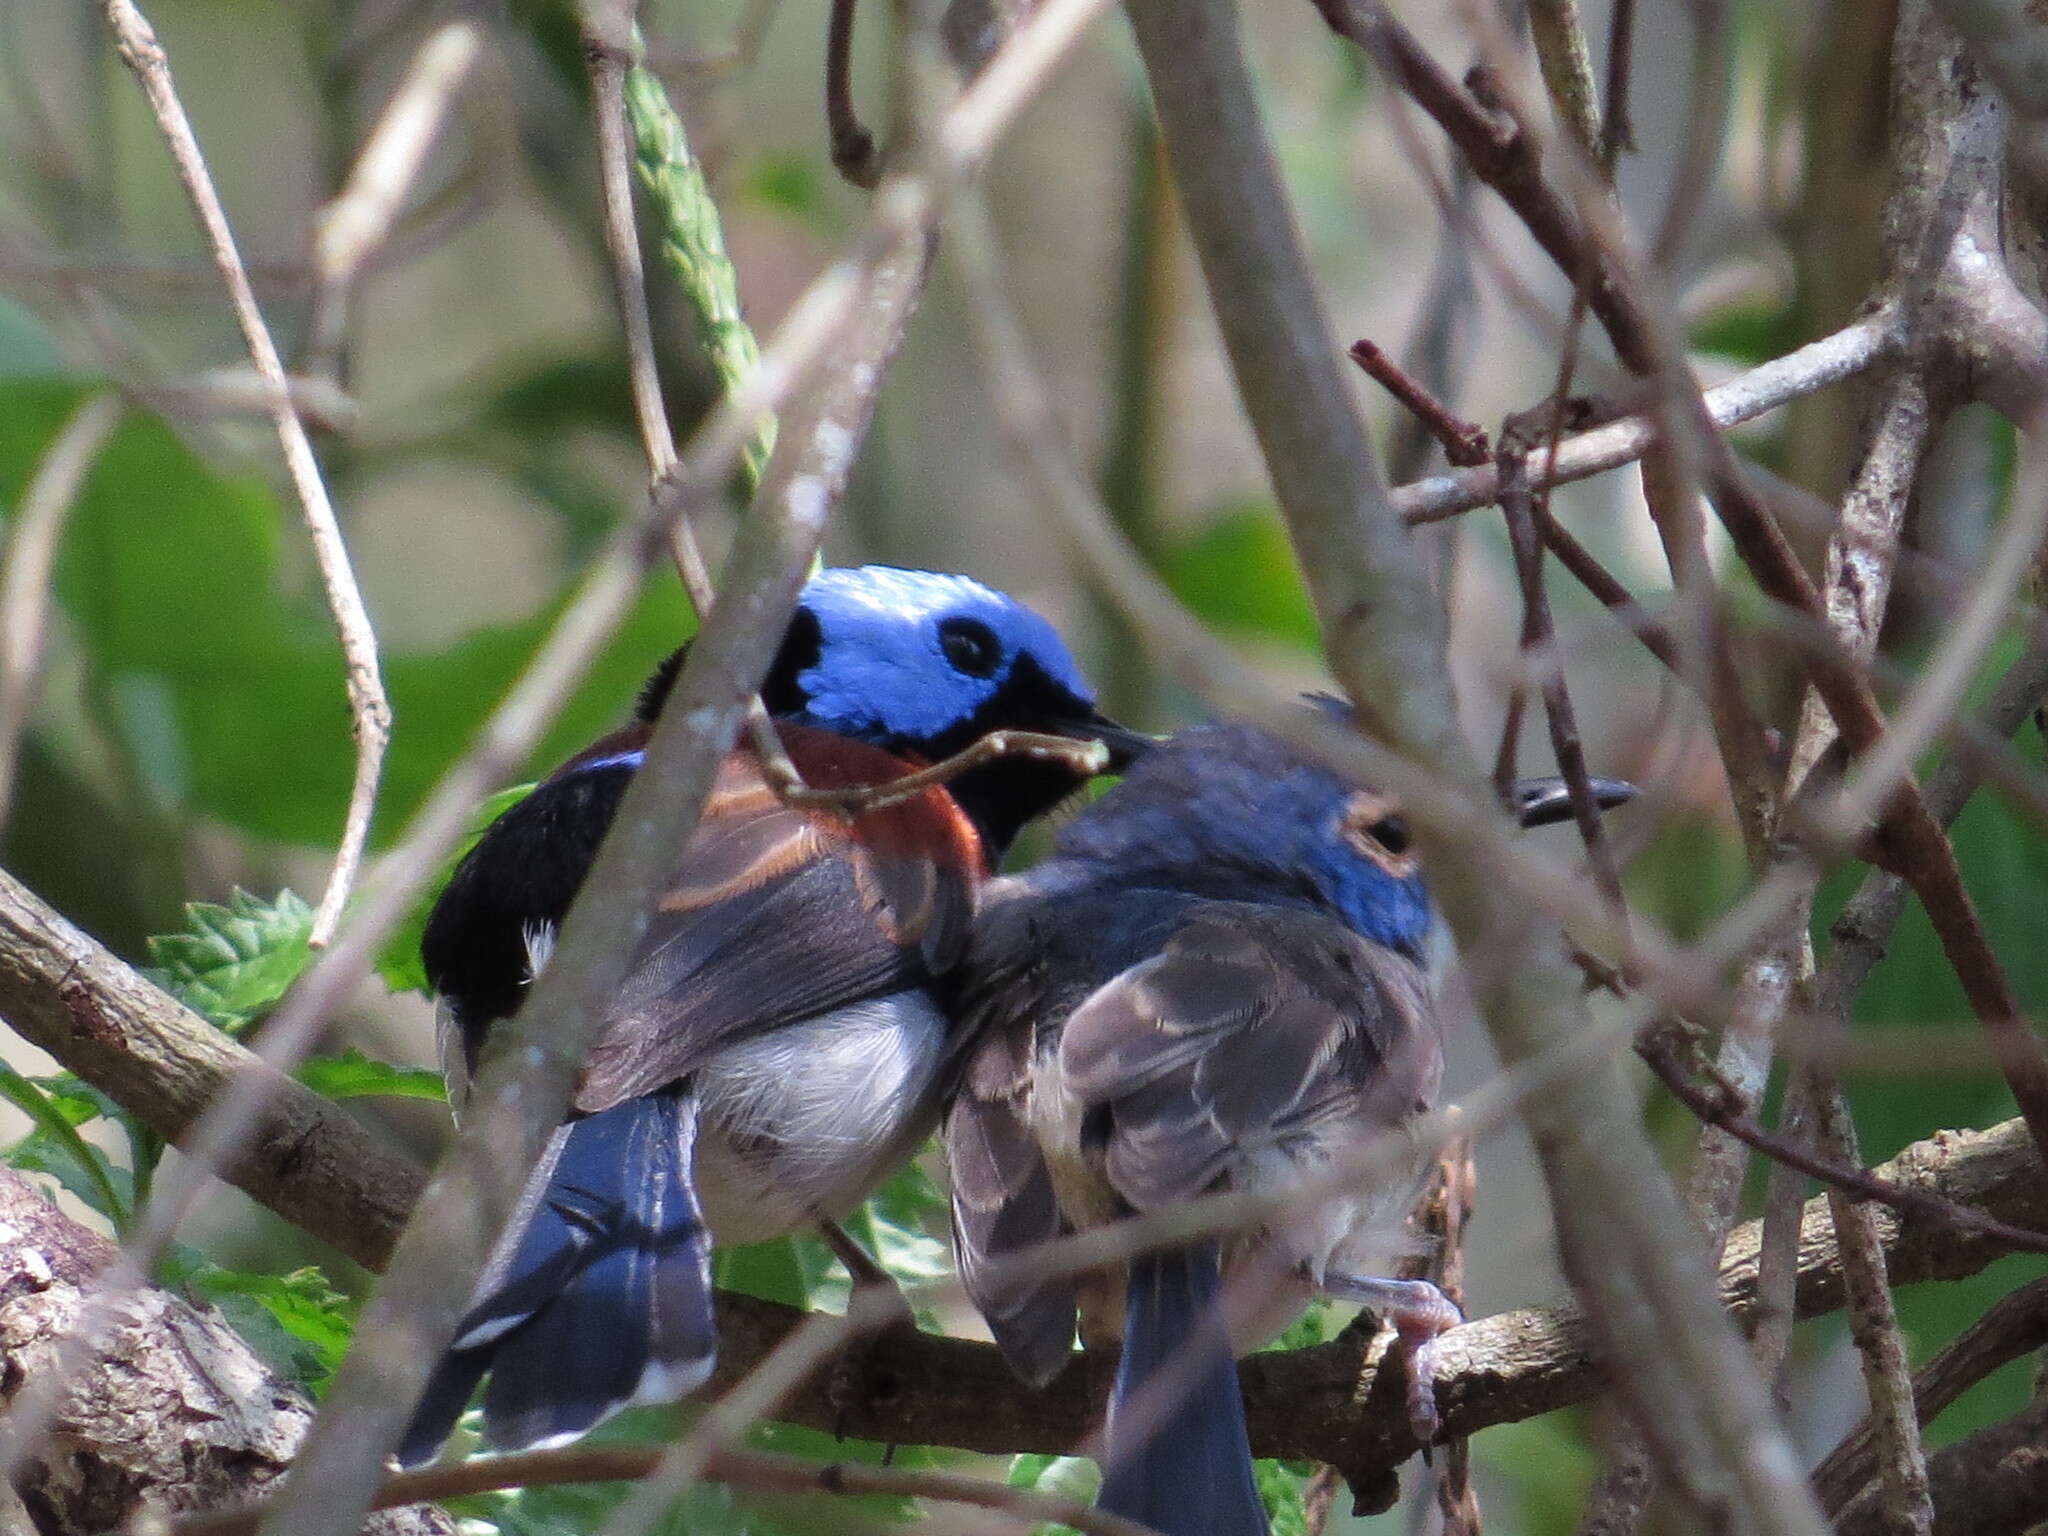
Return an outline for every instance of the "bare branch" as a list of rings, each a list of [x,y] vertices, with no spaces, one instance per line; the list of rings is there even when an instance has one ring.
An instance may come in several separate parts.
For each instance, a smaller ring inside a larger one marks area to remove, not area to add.
[[[1444,669],[1440,615],[1349,400],[1244,64],[1230,4],[1131,0],[1129,8],[1183,205],[1236,379],[1319,614],[1330,664],[1367,724],[1413,758],[1460,788],[1483,784],[1463,744]],[[1821,1525],[1769,1400],[1740,1341],[1717,1308],[1676,1200],[1630,1111],[1618,1064],[1607,1059],[1525,1107],[1544,1164],[1560,1246],[1640,1420],[1664,1426],[1687,1492],[1765,1532],[1817,1532]],[[1575,977],[1550,932],[1492,881],[1437,857],[1435,893],[1465,954],[1488,956],[1480,1009],[1506,1062],[1539,1056],[1554,1040],[1589,1027]],[[1620,312],[1620,294],[1595,266],[1584,270],[1589,303]],[[1421,808],[1414,814],[1426,856],[1442,847],[1443,829]]]
[[[1924,1428],[1973,1385],[2013,1360],[2048,1345],[2048,1279],[2034,1281],[2003,1298],[1924,1366],[1913,1378],[1914,1407],[1918,1421]],[[1872,1482],[1875,1466],[1871,1422],[1867,1419],[1848,1434],[1815,1471],[1812,1482],[1830,1517],[1838,1516]]]
[[[383,1148],[341,1107],[267,1065],[240,1044],[166,995],[7,875],[0,871],[0,1015],[19,1034],[127,1109],[168,1143],[187,1150],[203,1113],[240,1080],[262,1083],[267,1104],[260,1123],[221,1165],[221,1175],[290,1221],[370,1268],[378,1268],[425,1181],[419,1169]]]
[[[1881,311],[1704,392],[1706,411],[1715,426],[1723,429],[1751,420],[1804,396],[1856,376],[1892,356],[1901,343],[1895,315]],[[1531,465],[1531,488],[1574,482],[1634,462],[1650,450],[1657,430],[1648,415],[1637,415],[1563,439],[1554,466],[1544,457]],[[1499,493],[1498,471],[1488,465],[1420,480],[1390,493],[1397,509],[1411,525],[1431,522],[1495,502]]]
[[[2006,1536],[2031,1529],[2048,1516],[2048,1478],[2041,1446],[2048,1437],[2048,1398],[2037,1397],[2019,1415],[1946,1448],[1930,1458],[1929,1477],[1935,1503],[1934,1536]],[[1887,1529],[1880,1505],[1863,1500],[1846,1511],[1837,1528],[1841,1536],[1883,1536]]]
[[[1076,1501],[965,1474],[813,1460],[763,1451],[725,1449],[710,1457],[705,1470],[710,1479],[753,1491],[851,1496],[879,1494],[964,1505],[1010,1515],[1024,1525],[1052,1522],[1096,1536],[1149,1536],[1148,1528]],[[651,1448],[578,1447],[492,1457],[395,1475],[379,1488],[373,1508],[418,1501],[444,1500],[498,1489],[641,1479],[653,1469],[661,1453]],[[258,1508],[188,1518],[175,1523],[173,1536],[247,1536],[267,1510]]]
[[[281,1477],[313,1414],[302,1393],[273,1375],[213,1307],[191,1304],[166,1290],[146,1287],[125,1298],[98,1352],[57,1407],[57,1432],[19,1469],[13,1484],[38,1531],[90,1532],[134,1529],[170,1514],[259,1497]],[[68,1335],[88,1307],[95,1275],[116,1257],[111,1243],[66,1217],[17,1173],[0,1169],[0,1333],[7,1355],[0,1399],[11,1398],[40,1372],[56,1369]],[[453,1536],[454,1522],[434,1508],[412,1507],[375,1518],[367,1536]]]
[[[167,55],[134,0],[101,0],[120,55],[139,80],[197,214],[253,364],[270,393],[269,408],[308,530],[343,653],[357,758],[349,805],[331,875],[315,916],[311,943],[320,948],[332,941],[366,846],[391,725],[374,634],[312,445],[293,403],[283,363],[262,315],[193,129],[173,86]]]

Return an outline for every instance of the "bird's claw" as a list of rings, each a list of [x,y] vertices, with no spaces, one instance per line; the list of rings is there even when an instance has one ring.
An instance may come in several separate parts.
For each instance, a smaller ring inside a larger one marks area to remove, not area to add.
[[[1337,1297],[1357,1301],[1373,1309],[1386,1325],[1393,1327],[1407,1367],[1406,1404],[1410,1426],[1426,1457],[1442,1431],[1442,1419],[1436,1396],[1435,1362],[1440,1336],[1464,1321],[1463,1313],[1437,1286],[1425,1281],[1407,1281],[1329,1274],[1323,1278],[1323,1289]]]

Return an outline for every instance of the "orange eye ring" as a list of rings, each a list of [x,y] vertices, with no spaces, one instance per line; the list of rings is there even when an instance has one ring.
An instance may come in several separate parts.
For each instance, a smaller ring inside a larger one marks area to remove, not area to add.
[[[1410,836],[1397,802],[1390,795],[1374,790],[1358,790],[1349,796],[1339,819],[1339,833],[1353,849],[1399,880],[1413,875],[1418,867]]]

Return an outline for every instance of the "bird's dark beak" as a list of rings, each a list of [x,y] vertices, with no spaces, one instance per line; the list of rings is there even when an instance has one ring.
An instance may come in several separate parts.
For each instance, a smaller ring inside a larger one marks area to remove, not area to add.
[[[1084,717],[1057,723],[1053,728],[1057,734],[1102,743],[1110,752],[1106,772],[1121,772],[1158,743],[1158,739],[1122,725],[1098,711],[1092,711]]]
[[[1558,775],[1519,779],[1511,786],[1511,807],[1523,828],[1531,828],[1569,820],[1573,814],[1566,780]],[[1631,782],[1594,776],[1589,783],[1595,803],[1603,809],[1619,806],[1635,798],[1639,791]]]

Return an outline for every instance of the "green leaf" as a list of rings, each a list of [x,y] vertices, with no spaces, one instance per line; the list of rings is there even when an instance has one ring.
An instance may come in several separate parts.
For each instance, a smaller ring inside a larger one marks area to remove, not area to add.
[[[1692,349],[1724,356],[1748,369],[1791,350],[1802,339],[1793,334],[1799,312],[1777,295],[1757,294],[1716,308],[1692,325],[1689,339]]]
[[[312,961],[308,943],[313,915],[311,907],[288,888],[269,904],[237,887],[227,904],[187,903],[185,932],[150,938],[149,949],[156,966],[147,974],[167,991],[229,1033],[237,1034],[276,1003]]]
[[[1190,540],[1166,554],[1161,572],[1171,587],[1200,617],[1219,629],[1317,651],[1320,644],[1318,628],[1279,515],[1269,503],[1251,502],[1229,507]]]
[[[1096,1462],[1084,1457],[1029,1453],[1013,1456],[1005,1481],[1010,1487],[1033,1490],[1087,1504],[1092,1503],[1100,1487],[1101,1475]],[[1072,1528],[1053,1522],[1042,1522],[1035,1527],[1033,1536],[1069,1536]]]
[[[1300,1316],[1287,1328],[1263,1348],[1276,1351],[1307,1348],[1324,1342],[1336,1332],[1329,1326],[1334,1308],[1330,1298],[1315,1295]]]
[[[284,577],[282,517],[273,491],[259,477],[222,475],[201,460],[160,420],[132,411],[113,435],[77,499],[59,555],[55,584],[115,732],[147,785],[171,807],[214,815],[255,836],[318,847],[332,845],[342,825],[354,768],[339,648],[312,589]],[[478,631],[431,652],[386,654],[386,682],[398,724],[388,756],[374,835],[380,845],[401,826],[514,681],[569,598],[566,592],[527,621]],[[672,582],[649,586],[534,755],[536,765],[554,762],[616,723],[640,681],[693,627],[688,606]],[[0,370],[0,511],[12,505],[87,384],[74,380],[6,377]],[[594,522],[586,494],[575,515]]]
[[[233,1270],[188,1255],[175,1279],[219,1308],[273,1369],[315,1394],[338,1366],[352,1339],[353,1323],[348,1298],[335,1291],[320,1268],[308,1266],[280,1275]]]
[[[35,1129],[7,1153],[7,1160],[17,1167],[53,1176],[72,1194],[109,1219],[117,1232],[125,1232],[133,1214],[133,1191],[124,1171],[115,1169],[100,1152],[81,1137],[76,1127],[99,1114],[98,1107],[82,1095],[53,1094],[44,1085],[0,1062],[0,1094],[29,1117]]]
[[[388,939],[377,960],[377,971],[391,991],[427,993],[431,991],[420,948],[431,912],[461,860],[497,818],[533,791],[533,783],[525,783],[501,790],[481,803],[473,813],[467,833]]]
[[[1260,1459],[1253,1464],[1260,1495],[1267,1511],[1271,1536],[1307,1536],[1308,1528],[1305,1504],[1305,1483],[1303,1478],[1280,1461]]]
[[[0,296],[0,378],[60,376],[72,372],[46,327],[29,311],[11,300]]]
[[[302,1083],[327,1097],[339,1100],[363,1097],[397,1097],[446,1102],[445,1086],[439,1074],[431,1070],[405,1067],[372,1058],[353,1046],[338,1057],[314,1057],[305,1062],[295,1074]]]

